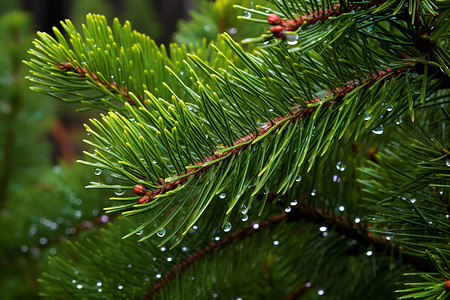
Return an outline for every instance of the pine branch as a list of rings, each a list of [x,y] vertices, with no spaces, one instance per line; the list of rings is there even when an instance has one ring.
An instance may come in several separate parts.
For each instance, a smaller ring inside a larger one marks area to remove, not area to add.
[[[157,195],[161,195],[175,189],[181,185],[186,183],[193,176],[197,176],[208,170],[215,165],[220,164],[224,159],[228,160],[242,151],[246,149],[268,133],[277,133],[277,129],[284,127],[289,124],[295,124],[290,126],[296,126],[295,121],[303,118],[314,113],[318,107],[328,106],[343,99],[348,94],[361,85],[365,89],[370,89],[375,82],[382,80],[386,81],[396,77],[407,71],[416,68],[412,63],[410,67],[405,67],[394,70],[391,68],[374,73],[367,79],[361,82],[350,82],[345,86],[337,88],[322,99],[318,98],[312,99],[308,104],[308,108],[294,108],[290,114],[271,120],[258,129],[258,134],[253,133],[234,141],[231,147],[224,146],[225,149],[216,150],[214,155],[205,158],[189,168],[186,173],[176,174],[167,179],[160,188],[146,193],[146,200],[138,200],[138,203],[141,204],[153,201]],[[146,178],[143,180],[150,180]]]

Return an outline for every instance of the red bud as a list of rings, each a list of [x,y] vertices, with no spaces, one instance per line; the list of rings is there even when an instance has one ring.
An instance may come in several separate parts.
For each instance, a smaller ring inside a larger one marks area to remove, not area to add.
[[[142,196],[146,194],[146,188],[142,185],[138,184],[136,185],[135,185],[134,189],[134,193],[138,195]]]
[[[276,14],[269,14],[267,18],[269,24],[273,25],[277,25],[281,23],[282,19],[281,17]]]

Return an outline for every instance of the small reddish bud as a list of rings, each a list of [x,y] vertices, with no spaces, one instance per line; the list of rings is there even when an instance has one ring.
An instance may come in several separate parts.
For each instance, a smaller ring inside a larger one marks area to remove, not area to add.
[[[277,26],[272,26],[270,29],[271,32],[276,35],[284,31],[284,27],[280,25],[275,25]]]
[[[63,62],[59,64],[58,63],[57,67],[62,70],[66,71],[70,71],[74,69],[73,68],[70,64],[71,63],[65,62]]]
[[[276,14],[269,14],[267,18],[269,24],[272,25],[277,25],[281,23],[282,22],[282,18]]]
[[[147,191],[146,192],[146,188],[142,185],[139,184],[135,185],[134,189],[134,193],[141,196],[145,195]]]
[[[149,202],[150,201],[150,197],[147,195],[146,195],[142,196],[142,197],[138,199],[138,204],[144,204]]]
[[[445,290],[449,291],[450,289],[450,280],[448,280],[445,284],[444,286]]]

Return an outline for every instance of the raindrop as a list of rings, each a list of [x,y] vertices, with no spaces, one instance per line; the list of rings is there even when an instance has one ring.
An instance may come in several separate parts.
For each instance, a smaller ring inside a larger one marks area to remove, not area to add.
[[[227,221],[224,226],[223,228],[224,232],[228,232],[230,231],[232,227],[231,223]]]
[[[182,246],[182,250],[185,252],[188,251],[188,248],[184,246],[183,248]]]
[[[249,215],[244,215],[241,220],[245,222],[246,221],[247,221],[249,217],[247,216]]]
[[[128,264],[128,268],[131,268],[132,266],[132,264]]]
[[[297,199],[293,200],[290,204],[292,206],[296,206],[298,203]]]
[[[373,253],[374,252],[370,250],[368,251],[367,251],[366,255],[369,256],[371,256]]]
[[[275,245],[279,245],[279,241],[277,240],[276,240],[272,243]]]
[[[286,39],[288,44],[290,45],[294,45],[298,43],[298,34],[286,34]]]
[[[389,105],[386,110],[388,111],[386,112],[391,112],[393,109],[393,105]]]
[[[141,231],[136,232],[136,235],[142,235],[143,231],[144,230],[139,230]]]
[[[246,206],[244,205],[242,205],[241,210],[241,214],[245,215],[247,212],[248,211]]]
[[[345,171],[346,167],[341,161],[339,161],[336,166],[337,169],[342,172],[343,171]]]
[[[41,237],[43,238],[40,238],[40,243],[41,245],[45,245],[47,243],[47,239],[45,237]]]
[[[102,173],[102,170],[98,168],[97,167],[94,171],[94,174],[98,176],[99,175]]]
[[[370,120],[372,116],[367,113],[365,113],[364,119],[365,121],[369,121]]]
[[[398,121],[396,121],[397,126],[398,125],[402,123],[402,118],[400,115]]]
[[[446,161],[446,166],[449,167],[450,167],[450,158],[447,158]]]
[[[291,211],[291,207],[289,206],[285,208],[285,212],[288,213]]]
[[[80,284],[78,284],[77,287],[77,289],[82,289],[84,287]]]
[[[318,295],[324,295],[324,290],[319,290],[318,293]]]
[[[383,134],[384,130],[383,125],[379,125],[379,126],[372,130],[373,133],[379,135]]]
[[[414,198],[410,200],[411,203],[415,203],[416,199],[415,200]]]
[[[318,229],[322,232],[323,232],[327,231],[327,227],[326,226],[322,226]]]
[[[78,210],[76,210],[74,214],[76,219],[78,219],[82,217],[82,211]]]
[[[24,245],[22,246],[21,247],[21,251],[23,252],[27,252],[28,250],[28,246]]]
[[[164,228],[162,229],[157,232],[157,236],[160,237],[164,237],[164,236],[166,232],[166,231]]]
[[[161,274],[156,274],[156,276],[155,277],[159,279],[160,277],[161,279]]]
[[[134,120],[135,122],[135,119],[131,114],[129,117],[129,121],[133,122]]]
[[[98,283],[96,284],[98,287],[102,286],[102,282],[98,281],[100,282],[96,282]]]
[[[102,292],[102,289],[100,288],[99,287],[98,292]]]
[[[336,183],[340,182],[340,177],[337,175],[333,175],[333,182],[338,182]]]
[[[111,75],[111,79],[114,79],[114,75]]]
[[[167,260],[169,262],[171,262],[172,261],[172,257],[168,257]]]
[[[211,28],[209,25],[205,25],[204,28],[205,31],[208,32],[212,29]]]
[[[233,27],[234,28],[230,28],[227,30],[228,34],[232,35],[235,34],[236,34],[237,30],[237,28]]]
[[[310,286],[311,288],[311,283],[309,282],[308,282],[304,285],[309,288]]]
[[[355,218],[354,222],[355,220],[355,223],[360,223],[361,219],[360,221],[360,218]]]
[[[301,181],[302,177],[301,175],[298,175],[295,180],[297,182]]]
[[[343,206],[339,206],[339,211],[341,211],[341,212],[345,210],[345,207]]]
[[[214,239],[215,241],[219,241],[220,239],[220,237],[215,237]]]
[[[242,15],[246,18],[250,18],[251,17],[251,13],[247,11],[243,11]]]
[[[315,196],[316,194],[316,190],[312,190],[311,195],[311,196]]]
[[[114,194],[118,196],[122,196],[125,192],[125,190],[120,188],[115,189],[113,190]]]
[[[73,281],[72,279],[72,283],[76,283],[76,282],[75,278]]]
[[[252,227],[255,229],[258,229],[259,228],[259,224],[258,223],[254,223]]]
[[[222,192],[224,193],[220,193],[219,196],[220,199],[224,199],[226,197],[226,193]]]
[[[180,75],[183,76],[184,75],[184,71],[180,71]]]

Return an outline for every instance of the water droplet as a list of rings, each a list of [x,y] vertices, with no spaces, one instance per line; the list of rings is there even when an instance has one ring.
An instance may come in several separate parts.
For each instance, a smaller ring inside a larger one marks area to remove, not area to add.
[[[169,262],[171,262],[172,261],[172,257],[168,257],[167,260]]]
[[[102,289],[100,288],[96,291],[101,292],[102,292]]]
[[[294,45],[298,43],[298,34],[286,34],[286,39],[288,44],[290,45]]]
[[[322,226],[318,229],[322,232],[323,232],[327,231],[327,227],[326,226]]]
[[[233,27],[231,28],[230,28],[227,30],[228,34],[232,35],[235,34],[236,34],[237,30],[237,28]]]
[[[47,239],[45,237],[41,237],[43,238],[40,238],[40,243],[41,245],[45,245],[47,243]]]
[[[183,248],[182,246],[182,251],[186,252],[186,251],[190,250],[185,246]]]
[[[23,252],[27,252],[28,250],[28,246],[24,245],[21,246],[21,251]]]
[[[223,228],[224,232],[229,232],[231,230],[232,226],[232,225],[231,223],[227,221],[224,225]]]
[[[258,229],[259,228],[259,224],[258,223],[254,223],[252,227],[255,229]]]
[[[340,177],[337,175],[333,175],[333,182],[337,182],[336,183],[340,182]]]
[[[322,289],[318,291],[318,295],[324,295],[324,289],[323,291]]]
[[[399,116],[398,122],[397,120],[396,123],[398,125],[402,123],[402,116]]]
[[[102,170],[98,168],[97,167],[94,171],[94,174],[98,176],[99,175],[102,173]]]
[[[141,231],[136,232],[136,235],[142,235],[143,231],[144,230],[139,230]]]
[[[78,219],[82,217],[82,211],[78,210],[76,210],[74,214],[75,218]]]
[[[310,286],[311,288],[311,283],[309,282],[308,282],[304,285],[309,288]]]
[[[370,120],[372,116],[367,113],[365,113],[364,119],[365,121],[369,121]]]
[[[279,241],[277,240],[276,240],[272,243],[275,245],[279,245]]]
[[[371,256],[373,253],[374,252],[370,250],[368,251],[367,251],[366,255],[369,256]]]
[[[298,175],[295,180],[297,182],[301,181],[302,177],[301,175]]]
[[[242,205],[241,210],[241,214],[245,215],[246,214],[248,210],[246,206],[244,205]]]
[[[288,213],[291,211],[291,207],[289,206],[285,208],[285,212]]]
[[[215,237],[214,239],[215,241],[219,241],[220,239],[220,237]]]
[[[110,79],[114,79],[115,78],[114,75],[109,76],[112,78]]]
[[[155,160],[152,161],[153,164],[157,164],[157,161]]]
[[[242,14],[245,18],[250,18],[251,17],[251,13],[247,11],[243,11]]]
[[[226,197],[226,193],[223,192],[219,194],[219,198],[222,199],[224,199]]]
[[[384,130],[383,125],[379,125],[379,126],[372,130],[373,133],[379,135],[383,134]]]
[[[131,114],[129,117],[129,121],[133,122],[134,120],[135,122],[135,119]]]
[[[343,171],[345,171],[346,167],[341,161],[339,161],[336,166],[337,169],[342,172]]]
[[[311,196],[315,196],[316,194],[316,190],[312,190],[311,195]]]
[[[128,264],[128,268],[131,268],[132,266],[132,264]]]
[[[386,112],[391,112],[393,109],[393,105],[389,105],[386,110],[388,111]]]
[[[355,223],[360,223],[361,219],[360,221],[360,218],[355,218],[354,222],[355,220]]]
[[[241,220],[245,222],[246,221],[247,221],[249,217],[247,216],[249,215],[244,215]]]
[[[415,200],[414,198],[410,200],[411,203],[415,203],[416,202],[416,198]]]
[[[216,294],[215,292],[213,295],[213,298],[217,298],[218,296],[217,292]]]
[[[290,204],[292,206],[296,206],[298,203],[297,199],[293,200]]]
[[[183,76],[184,75],[184,71],[180,71],[180,75]]]
[[[100,282],[96,282],[98,283],[96,284],[98,287],[102,286],[102,282],[98,281]]]
[[[75,278],[73,281],[72,279],[72,283],[76,283],[76,282]]]
[[[208,32],[212,29],[211,28],[209,25],[205,25],[204,28],[205,31]]]
[[[122,196],[125,192],[125,190],[120,188],[117,188],[113,190],[114,194],[118,196]]]
[[[77,289],[82,289],[83,287],[83,285],[79,284],[77,285]]]
[[[343,206],[339,206],[339,211],[341,211],[341,212],[345,210],[345,207]]]
[[[450,167],[450,158],[447,158],[446,161],[446,166],[449,167]]]
[[[164,237],[164,236],[166,232],[166,231],[164,228],[162,229],[157,232],[157,236],[160,237]]]
[[[156,274],[156,276],[155,277],[159,279],[160,277],[161,279],[161,274]]]

